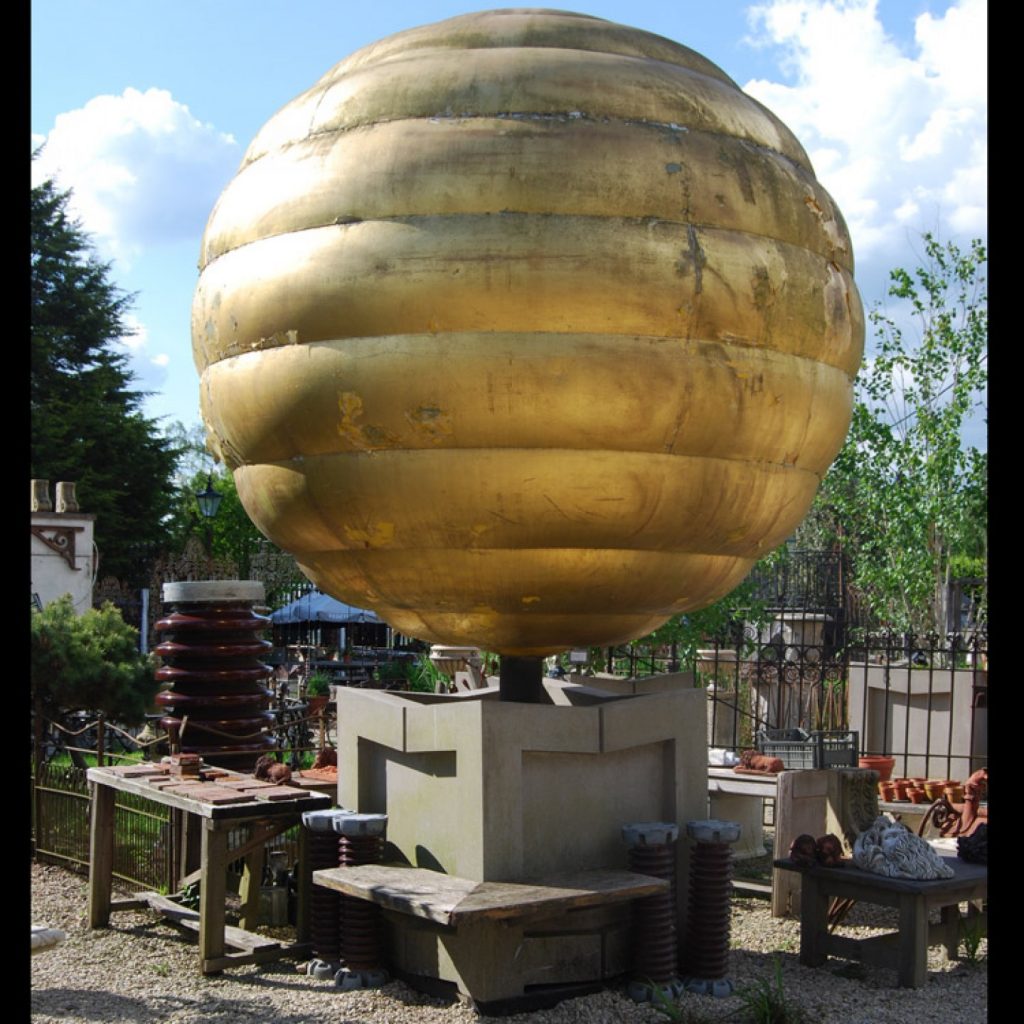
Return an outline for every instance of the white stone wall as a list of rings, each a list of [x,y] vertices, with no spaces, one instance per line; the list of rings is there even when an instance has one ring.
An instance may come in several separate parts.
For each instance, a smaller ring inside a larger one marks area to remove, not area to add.
[[[93,531],[95,515],[77,512],[32,511],[30,536],[31,552],[31,590],[33,597],[37,596],[43,606],[66,593],[71,593],[76,611],[80,614],[92,606],[93,585],[95,580],[96,562]]]

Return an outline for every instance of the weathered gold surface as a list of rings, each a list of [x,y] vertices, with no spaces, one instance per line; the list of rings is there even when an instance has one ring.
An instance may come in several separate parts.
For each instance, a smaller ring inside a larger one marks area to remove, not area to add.
[[[534,654],[642,636],[672,614],[708,604],[739,584],[755,560],[793,532],[846,433],[864,329],[846,226],[790,131],[702,56],[668,40],[587,16],[538,9],[472,14],[397,34],[348,57],[272,118],[257,136],[206,226],[193,311],[193,342],[210,442],[232,469],[249,516],[328,593],[380,612],[396,629],[434,642],[471,644],[510,654]]]

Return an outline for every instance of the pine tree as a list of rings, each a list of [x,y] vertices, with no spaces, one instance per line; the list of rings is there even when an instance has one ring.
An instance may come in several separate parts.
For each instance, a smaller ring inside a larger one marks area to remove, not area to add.
[[[45,181],[31,191],[31,474],[34,479],[75,482],[81,509],[96,514],[95,539],[101,558],[101,573],[134,582],[145,580],[146,568],[162,544],[165,520],[170,510],[170,482],[178,453],[140,409],[146,393],[135,389],[127,353],[116,347],[119,340],[130,335],[125,320],[133,298],[113,286],[109,265],[96,259],[88,236],[68,212],[69,193],[60,191],[52,181]]]

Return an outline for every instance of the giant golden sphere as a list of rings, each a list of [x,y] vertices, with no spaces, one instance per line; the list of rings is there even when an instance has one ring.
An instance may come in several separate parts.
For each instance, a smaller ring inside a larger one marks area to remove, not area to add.
[[[391,36],[344,59],[272,118],[258,134],[210,217],[203,241],[191,329],[210,444],[231,468],[248,515],[326,592],[379,613],[403,634],[523,656],[624,641],[723,596],[798,525],[847,431],[864,330],[847,228],[794,136],[705,57],[664,38],[584,15],[524,8],[466,15]]]

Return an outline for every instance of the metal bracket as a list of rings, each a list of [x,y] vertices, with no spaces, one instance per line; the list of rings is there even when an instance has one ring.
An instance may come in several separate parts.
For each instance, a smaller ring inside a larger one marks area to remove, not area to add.
[[[31,534],[36,537],[50,549],[63,557],[71,569],[79,572],[81,568],[75,565],[76,552],[75,547],[75,534],[84,531],[84,527],[47,525],[31,525]]]

